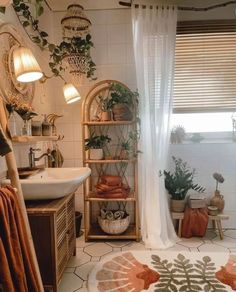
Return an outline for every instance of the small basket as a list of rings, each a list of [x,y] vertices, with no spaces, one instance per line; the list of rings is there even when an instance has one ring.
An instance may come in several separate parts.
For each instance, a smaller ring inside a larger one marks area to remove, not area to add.
[[[102,219],[100,215],[98,218],[98,221],[99,225],[104,232],[108,234],[116,235],[121,234],[126,231],[129,226],[130,222],[130,217],[128,214],[128,216],[122,219],[114,220]]]

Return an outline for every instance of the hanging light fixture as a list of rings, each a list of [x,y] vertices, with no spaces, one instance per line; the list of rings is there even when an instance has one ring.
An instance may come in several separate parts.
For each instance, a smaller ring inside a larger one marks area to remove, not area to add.
[[[32,53],[30,49],[21,46],[21,47],[16,48],[13,52],[13,60],[14,68],[16,79],[20,82],[32,82],[40,79],[43,75],[42,71],[37,61]]]
[[[65,99],[68,105],[69,104],[75,102],[81,99],[81,97],[78,91],[72,83],[66,83],[63,87],[63,91]]]
[[[72,4],[67,7],[67,11],[66,15],[62,18],[61,23],[63,30],[63,34],[64,38],[67,38],[80,37],[88,33],[91,25],[90,21],[84,13],[84,9],[83,6],[76,4]]]

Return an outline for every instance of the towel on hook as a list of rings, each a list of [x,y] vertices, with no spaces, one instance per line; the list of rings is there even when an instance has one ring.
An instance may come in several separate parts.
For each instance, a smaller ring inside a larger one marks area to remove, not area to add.
[[[27,234],[26,228],[15,191],[12,187],[8,186],[9,187],[0,188],[0,283],[2,286],[3,292],[40,292],[40,284],[37,279],[36,269],[32,258],[29,240]]]
[[[5,156],[7,154],[12,151],[12,150],[9,144],[2,128],[0,124],[0,154],[1,156]]]

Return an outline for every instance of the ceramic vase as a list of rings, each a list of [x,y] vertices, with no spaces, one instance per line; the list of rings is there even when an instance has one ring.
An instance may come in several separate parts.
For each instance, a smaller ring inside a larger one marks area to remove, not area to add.
[[[225,204],[225,202],[223,196],[224,195],[221,195],[219,191],[215,191],[215,195],[214,196],[211,200],[210,202],[211,206],[215,206],[217,207],[219,212],[222,212],[224,208]]]
[[[32,135],[31,126],[31,120],[23,120],[23,126],[21,131],[21,135],[31,136]]]
[[[16,120],[15,111],[14,111],[10,114],[9,118],[9,121],[8,121],[10,133],[12,137],[17,135],[17,127]]]
[[[90,153],[89,153],[91,161],[92,160],[100,160],[104,158],[104,156],[103,149],[90,149]]]

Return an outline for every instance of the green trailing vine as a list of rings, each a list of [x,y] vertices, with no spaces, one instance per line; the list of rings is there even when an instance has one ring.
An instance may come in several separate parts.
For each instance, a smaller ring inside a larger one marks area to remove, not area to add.
[[[96,68],[96,66],[92,59],[90,55],[90,50],[93,46],[93,43],[91,39],[91,35],[87,34],[84,38],[78,37],[73,38],[67,42],[63,41],[58,45],[49,42],[48,39],[49,36],[47,32],[40,29],[39,25],[39,21],[38,17],[42,15],[44,11],[43,4],[44,0],[13,0],[12,5],[18,17],[18,18],[32,42],[39,46],[43,50],[48,50],[50,53],[50,59],[49,66],[54,76],[59,76],[64,79],[60,74],[65,71],[62,61],[67,56],[74,53],[79,53],[87,58],[88,64],[88,69],[86,73],[87,78],[94,79],[94,75]],[[36,17],[33,17],[31,13],[30,8],[28,4],[34,4],[36,11]],[[33,34],[28,32],[27,27],[31,27],[33,31]],[[4,12],[2,9],[0,12]]]
[[[196,260],[196,263],[190,263],[190,260],[183,255],[179,253],[177,257],[172,263],[167,260],[162,260],[158,255],[152,255],[152,263],[154,267],[160,274],[160,278],[158,282],[155,286],[155,291],[162,292],[197,292],[201,291],[210,292],[225,292],[227,291],[226,287],[217,280],[215,276],[216,268],[210,257],[206,256],[203,257],[202,260]]]

